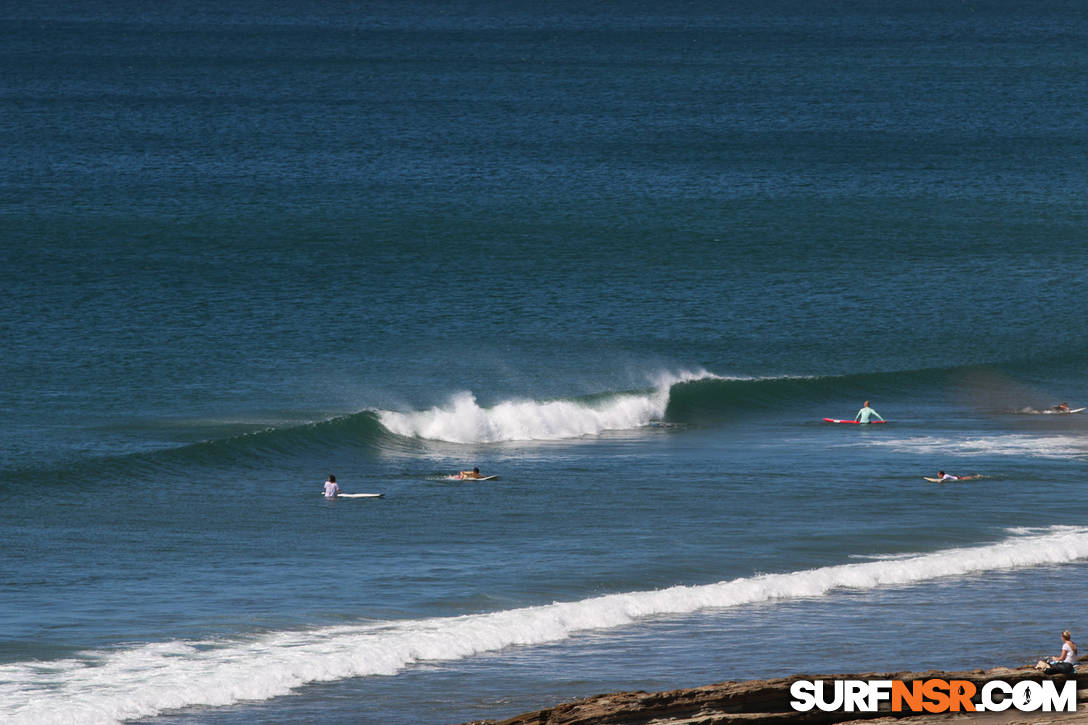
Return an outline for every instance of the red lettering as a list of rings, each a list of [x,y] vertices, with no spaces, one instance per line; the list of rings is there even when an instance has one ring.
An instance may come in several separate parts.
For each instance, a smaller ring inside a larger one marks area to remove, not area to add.
[[[952,680],[950,683],[950,707],[952,711],[961,711],[974,712],[976,708],[971,699],[976,694],[976,686],[972,682],[964,680]]]
[[[949,685],[948,681],[941,679],[933,679],[923,682],[923,695],[930,701],[923,703],[923,709],[928,712],[933,713],[942,713],[948,711],[949,707],[950,699],[947,693],[949,689]]]
[[[905,681],[893,681],[891,693],[891,711],[896,712],[900,712],[904,710],[904,701],[908,710],[912,712],[921,712],[923,708],[923,694],[920,686],[922,683],[916,680],[910,681],[910,689]]]

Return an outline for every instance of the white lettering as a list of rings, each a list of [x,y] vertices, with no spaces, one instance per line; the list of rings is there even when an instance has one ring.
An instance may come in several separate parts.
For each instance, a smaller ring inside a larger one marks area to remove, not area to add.
[[[1011,698],[1013,690],[1009,684],[1003,681],[992,681],[987,683],[982,687],[981,694],[981,701],[976,707],[976,711],[1003,711],[1012,706],[1013,702]],[[1001,699],[994,700],[994,695],[995,691],[1002,695]]]
[[[877,680],[869,682],[869,695],[867,705],[867,712],[875,712],[879,710],[879,703],[890,700],[892,684],[891,680]]]
[[[1043,704],[1041,693],[1042,688],[1038,683],[1031,681],[1022,681],[1013,686],[1013,700],[1017,710],[1024,711],[1037,711]]]
[[[796,699],[791,700],[790,705],[796,711],[806,712],[812,709],[816,703],[816,699],[814,694],[815,686],[812,681],[802,680],[798,680],[791,684],[790,691],[791,696]]]
[[[790,685],[791,707],[796,711],[806,712],[815,708],[827,712],[841,709],[847,712],[878,712],[881,704],[892,699],[893,682],[889,680],[833,680],[797,680]],[[1012,684],[999,680],[985,682],[979,692],[979,699],[974,706],[977,712],[1001,712],[1012,708],[1026,712],[1076,712],[1076,680],[1067,680],[1062,683],[1048,679],[1040,682],[1027,680]],[[940,684],[940,680],[927,680],[919,685]],[[952,686],[953,694],[963,692]],[[945,682],[942,692],[950,689]],[[949,702],[957,702],[954,697]]]
[[[866,681],[852,680],[844,681],[844,710],[848,712],[861,711],[866,711],[866,704],[868,687]]]
[[[1075,680],[1066,680],[1063,684],[1062,690],[1059,694],[1056,681],[1052,680],[1044,680],[1042,684],[1042,697],[1046,698],[1045,710],[1051,712],[1076,712],[1076,700],[1077,684]]]
[[[825,699],[825,686],[826,682],[822,680],[815,681],[816,687],[817,706],[823,711],[834,711],[839,709],[842,705],[844,700],[843,687],[843,682],[837,680],[832,683],[833,700],[829,701]]]

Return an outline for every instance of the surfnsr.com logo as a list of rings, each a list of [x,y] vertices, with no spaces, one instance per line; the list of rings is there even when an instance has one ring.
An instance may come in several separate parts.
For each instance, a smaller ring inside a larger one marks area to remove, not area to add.
[[[965,680],[928,679],[907,681],[889,680],[797,680],[790,686],[790,706],[796,711],[809,711],[815,708],[822,711],[869,712],[885,711],[926,713],[1003,711],[1012,708],[1021,711],[1072,712],[1076,710],[1076,680],[1069,680],[1059,683],[1053,680],[1023,681],[1012,684],[1000,680],[988,681],[979,688],[975,683]]]

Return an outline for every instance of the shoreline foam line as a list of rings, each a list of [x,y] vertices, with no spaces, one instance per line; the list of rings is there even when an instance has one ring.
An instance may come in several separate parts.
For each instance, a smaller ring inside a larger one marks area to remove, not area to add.
[[[128,719],[151,717],[168,710],[194,706],[224,706],[244,701],[260,701],[287,694],[308,683],[375,675],[392,675],[421,661],[450,661],[511,647],[559,642],[586,631],[623,627],[646,617],[683,614],[763,602],[823,596],[842,589],[875,589],[992,571],[1069,563],[1088,558],[1088,527],[1053,527],[1042,533],[1015,535],[994,544],[950,549],[905,558],[836,565],[788,573],[757,575],[711,584],[607,595],[578,601],[445,618],[330,627],[306,631],[287,631],[217,642],[171,642],[148,644],[119,651],[86,653],[86,658],[0,665],[0,719],[10,723],[118,723]]]

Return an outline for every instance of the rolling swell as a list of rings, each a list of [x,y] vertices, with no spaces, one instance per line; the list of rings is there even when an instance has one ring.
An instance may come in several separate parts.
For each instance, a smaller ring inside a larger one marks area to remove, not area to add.
[[[949,368],[887,372],[858,373],[833,376],[762,378],[712,378],[682,382],[672,386],[665,420],[692,425],[706,425],[758,414],[770,410],[786,410],[809,406],[825,405],[851,411],[869,397],[889,397],[929,390],[955,383],[963,374],[963,369]]]
[[[1013,361],[1001,366],[965,366],[821,376],[725,377],[704,371],[658,374],[651,387],[642,390],[606,391],[584,396],[553,400],[513,399],[482,408],[470,392],[455,394],[445,404],[424,410],[369,410],[312,423],[272,427],[241,433],[223,427],[217,436],[198,442],[130,453],[90,457],[33,468],[10,466],[0,471],[0,485],[17,485],[29,477],[44,478],[54,483],[71,484],[97,478],[140,478],[165,473],[183,473],[190,467],[241,467],[311,456],[326,457],[345,448],[357,453],[388,451],[413,452],[426,440],[465,444],[591,437],[609,431],[633,430],[661,421],[683,425],[714,425],[774,412],[804,409],[851,412],[868,397],[879,407],[880,401],[930,394],[959,396],[981,408],[1001,412],[1017,411],[1030,404],[1053,404],[1051,393],[1016,382],[1023,377],[1020,365]]]
[[[194,470],[244,468],[302,456],[325,455],[347,447],[354,451],[373,451],[408,446],[410,442],[392,434],[379,423],[376,414],[370,411],[363,412],[319,422],[285,427],[274,427],[192,443],[171,448],[78,460],[70,463],[31,469],[6,469],[0,476],[0,480],[23,486],[28,478],[50,481],[50,485],[81,486],[97,481],[152,480],[155,476],[168,475],[190,476]]]
[[[171,451],[169,455],[183,459],[183,463],[211,464],[234,463],[247,464],[257,460],[263,461],[278,457],[288,458],[297,455],[323,454],[346,447],[358,450],[378,450],[400,444],[379,422],[372,410],[319,422],[282,428],[271,428],[239,436],[207,441]]]
[[[1029,406],[1049,406],[1063,399],[1065,391],[1048,389],[1046,384],[1021,382],[1028,377],[1038,377],[1038,370],[1022,361],[1011,361],[1001,365],[976,365],[840,374],[836,376],[757,378],[727,378],[711,377],[672,384],[665,413],[666,420],[687,425],[710,425],[778,410],[815,409],[843,415],[850,414],[870,397],[876,408],[889,401],[929,397],[943,402],[951,400],[984,413],[1002,414]],[[1067,360],[1061,360],[1063,366],[1075,365]]]
[[[685,425],[712,425],[771,412],[810,408],[851,413],[866,399],[889,400],[931,395],[940,397],[953,396],[1000,411],[1043,396],[1015,383],[1016,372],[985,366],[959,366],[951,367],[824,376],[724,377],[705,371],[659,374],[651,389],[614,391],[572,398],[551,400],[511,399],[489,407],[480,406],[471,391],[454,394],[445,404],[421,411],[376,411],[377,419],[388,432],[402,438],[474,444],[532,440],[557,440],[594,436],[609,431],[633,430],[660,421]]]

